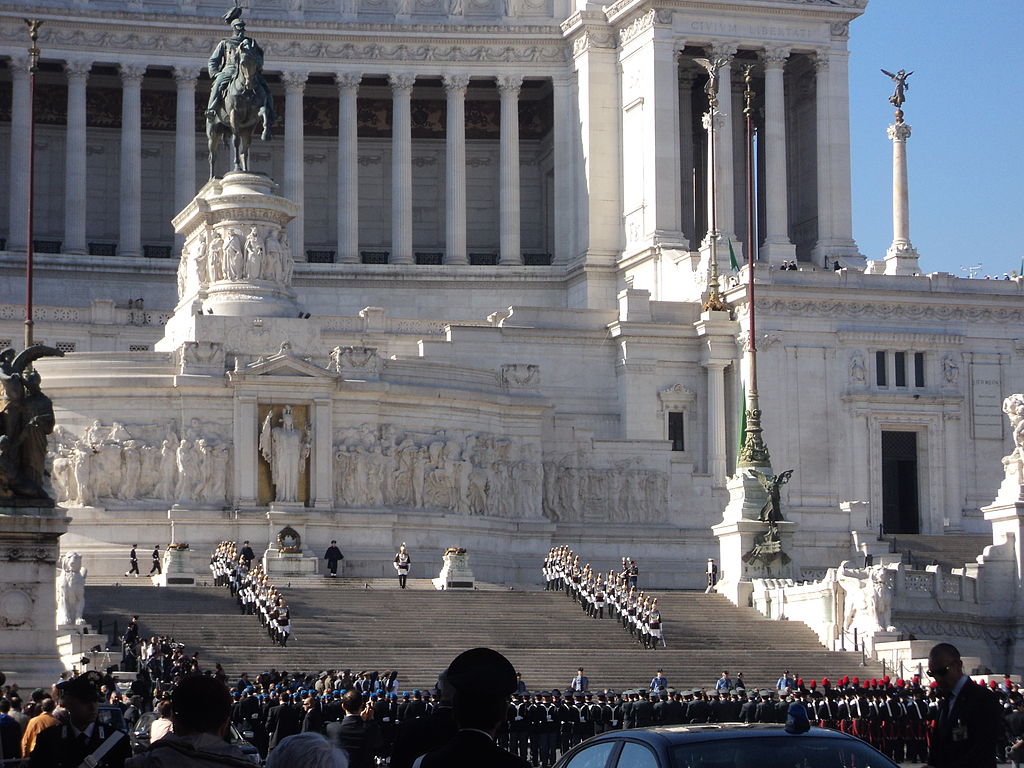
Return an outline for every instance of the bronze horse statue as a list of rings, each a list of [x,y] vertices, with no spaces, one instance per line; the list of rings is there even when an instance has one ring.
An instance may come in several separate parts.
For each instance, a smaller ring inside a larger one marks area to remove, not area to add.
[[[246,40],[231,52],[235,73],[227,84],[222,105],[216,112],[216,117],[208,117],[206,129],[209,151],[210,180],[214,179],[218,147],[220,141],[233,149],[232,172],[249,172],[249,155],[252,138],[258,126],[262,126],[261,139],[266,140],[271,138],[268,106],[257,87],[257,77],[259,70],[259,57]]]

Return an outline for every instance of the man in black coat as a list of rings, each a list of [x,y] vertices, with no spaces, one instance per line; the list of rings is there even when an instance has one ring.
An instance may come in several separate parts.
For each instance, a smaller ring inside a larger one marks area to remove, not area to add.
[[[285,693],[282,697],[282,702],[268,711],[267,728],[269,739],[269,750],[273,750],[279,742],[288,736],[300,733],[304,716],[302,709],[297,703],[291,703],[289,694]]]
[[[477,768],[482,765],[491,768],[529,768],[529,763],[499,748],[494,742],[495,735],[507,715],[509,698],[516,688],[515,671],[510,662],[498,652],[487,648],[477,648],[462,653],[452,662],[447,671],[447,677],[454,691],[454,714],[460,730],[446,745],[423,756],[416,768]]]
[[[324,558],[327,562],[329,574],[325,574],[325,577],[332,578],[336,578],[339,561],[343,560],[344,557],[340,549],[338,548],[336,540],[332,540],[328,548],[325,553]]]
[[[255,558],[255,554],[248,540],[245,540],[240,552],[240,557],[244,562],[247,569],[251,568],[252,562]]]
[[[929,654],[929,673],[946,697],[939,707],[939,712],[928,755],[928,766],[935,768],[996,768],[996,746],[1002,731],[1002,714],[998,700],[990,690],[973,682],[964,672],[960,653],[952,644],[940,643],[932,648]]]
[[[364,699],[362,694],[355,690],[346,692],[342,699],[342,706],[346,714],[341,721],[330,722],[326,726],[328,740],[336,746],[344,750],[348,754],[350,768],[370,768],[373,764],[374,757],[381,743],[379,724],[374,721],[374,710]]]

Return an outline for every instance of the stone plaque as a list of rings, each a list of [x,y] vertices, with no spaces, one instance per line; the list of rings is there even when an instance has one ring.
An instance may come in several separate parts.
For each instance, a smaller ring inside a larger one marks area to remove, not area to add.
[[[996,363],[971,363],[971,379],[974,438],[1002,440],[1003,436],[1003,423],[1004,419],[1001,408],[1003,398],[1000,366]]]

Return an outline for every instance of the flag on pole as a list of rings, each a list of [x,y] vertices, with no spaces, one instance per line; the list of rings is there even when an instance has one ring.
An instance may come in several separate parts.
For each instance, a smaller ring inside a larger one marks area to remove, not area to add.
[[[739,267],[734,250],[733,245],[730,238],[728,241],[729,254],[730,260],[730,266],[734,272],[738,272],[740,268]]]
[[[745,438],[747,425],[746,416],[746,389],[744,384],[742,391],[742,398],[740,403],[739,438],[738,450],[741,451],[745,443]]]

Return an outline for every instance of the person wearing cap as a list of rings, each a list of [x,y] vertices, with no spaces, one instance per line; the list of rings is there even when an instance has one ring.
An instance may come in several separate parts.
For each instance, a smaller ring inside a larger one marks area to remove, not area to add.
[[[102,680],[99,674],[91,671],[58,684],[61,706],[67,711],[67,723],[50,726],[38,733],[34,749],[29,757],[29,768],[78,768],[88,757],[92,757],[96,765],[105,768],[122,768],[131,751],[128,738],[124,733],[98,722],[99,684]]]
[[[503,655],[489,648],[475,648],[461,654],[448,666],[447,677],[454,691],[454,713],[459,730],[447,744],[418,758],[413,768],[455,768],[485,766],[492,768],[529,768],[529,763],[499,748],[494,742],[495,734],[507,715],[509,699],[516,687],[515,669]]]
[[[247,570],[251,568],[251,564],[255,558],[255,554],[247,539],[243,544],[242,548],[239,554],[240,559]]]
[[[159,546],[158,544],[154,546],[152,554],[152,564],[151,569],[148,575],[152,576],[154,573],[158,575],[162,573],[161,557],[160,556]]]
[[[329,574],[325,574],[325,577],[332,578],[337,578],[337,573],[339,561],[343,560],[344,556],[338,546],[336,540],[331,540],[330,544],[325,553],[324,558],[327,562]]]
[[[411,565],[411,558],[408,552],[406,544],[403,542],[395,556],[393,564],[398,576],[399,585],[401,589],[405,589],[408,575]]]
[[[130,559],[130,569],[124,573],[125,577],[133,574],[137,578],[140,574],[137,550],[137,544],[133,544],[131,548],[129,557]]]

